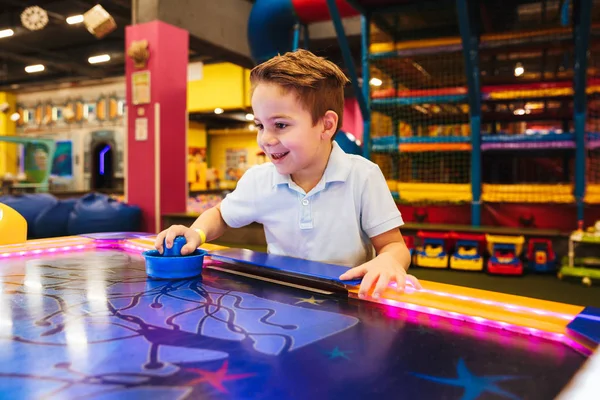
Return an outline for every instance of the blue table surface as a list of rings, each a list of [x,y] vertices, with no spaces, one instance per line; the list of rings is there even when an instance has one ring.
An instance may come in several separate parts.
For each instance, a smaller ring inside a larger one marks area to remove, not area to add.
[[[589,341],[599,344],[600,342],[600,308],[590,307],[586,307],[567,327],[568,329],[581,335]]]
[[[214,251],[209,254],[213,259],[220,261],[244,263],[265,268],[276,271],[285,272],[330,281],[344,285],[355,286],[360,285],[362,279],[348,280],[340,280],[339,277],[350,268],[344,266],[325,263],[266,253],[253,251],[246,249],[230,248],[230,249]]]

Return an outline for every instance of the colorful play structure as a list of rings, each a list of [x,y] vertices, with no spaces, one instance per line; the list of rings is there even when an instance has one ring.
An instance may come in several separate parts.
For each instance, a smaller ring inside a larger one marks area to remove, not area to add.
[[[486,225],[572,230],[581,222],[588,225],[600,218],[600,73],[595,41],[589,39],[600,34],[600,24],[592,19],[592,0],[567,1],[533,10],[524,1],[501,6],[466,0],[434,2],[437,15],[457,15],[454,25],[434,28],[434,21],[420,27],[409,16],[418,14],[421,20],[431,8],[414,1],[368,0],[256,0],[247,31],[252,55],[257,62],[301,46],[309,48],[308,24],[331,19],[338,35],[340,48],[364,120],[363,155],[379,164],[407,221],[479,226]],[[360,15],[362,23],[361,84],[341,18]],[[515,7],[495,19],[512,15],[510,23],[490,23],[490,12],[503,7]]]

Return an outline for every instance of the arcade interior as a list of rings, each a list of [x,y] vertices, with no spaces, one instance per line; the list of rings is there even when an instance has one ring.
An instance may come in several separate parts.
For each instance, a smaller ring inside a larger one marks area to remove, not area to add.
[[[187,31],[178,103],[160,104],[161,96],[175,95],[174,83],[166,88],[152,74],[152,58],[162,61],[160,48],[133,30],[135,25],[146,26],[144,4],[127,1],[88,2],[62,0],[24,8],[20,2],[3,1],[0,29],[0,153],[1,201],[27,217],[29,239],[107,231],[157,231],[174,223],[190,224],[204,210],[218,203],[234,187],[246,168],[267,161],[256,144],[247,77],[252,66],[278,53],[304,47],[339,64],[353,82],[347,87],[344,126],[335,138],[346,152],[365,156],[380,165],[406,223],[403,232],[414,253],[414,273],[427,279],[562,301],[600,304],[594,282],[600,278],[600,204],[600,141],[599,116],[600,72],[596,52],[600,8],[595,2],[585,3],[591,20],[579,21],[575,1],[515,1],[504,7],[498,2],[468,2],[464,16],[455,1],[366,3],[338,1],[339,18],[332,19],[326,1],[239,1],[248,13],[225,12],[220,22],[193,29],[182,20],[172,26]],[[177,186],[165,188],[165,176],[160,176],[162,202],[136,182],[155,178],[135,171],[158,157],[163,164],[176,160],[177,168],[162,173],[176,176]],[[265,250],[266,243],[261,226],[255,224],[228,232],[218,243]],[[180,153],[139,155],[150,150],[157,102],[163,108],[162,133],[185,142],[171,147]],[[246,28],[235,34],[219,32],[220,26],[237,23]],[[469,59],[464,43],[469,37],[477,39]],[[159,7],[156,11],[169,26],[169,14]],[[176,65],[160,66],[165,73],[174,74]]]

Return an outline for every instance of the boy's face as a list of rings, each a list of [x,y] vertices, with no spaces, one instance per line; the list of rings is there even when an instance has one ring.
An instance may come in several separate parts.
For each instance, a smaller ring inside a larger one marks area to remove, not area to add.
[[[257,142],[261,148],[280,174],[290,174],[294,178],[298,177],[304,179],[322,174],[331,150],[331,138],[335,132],[335,128],[337,124],[337,114],[328,111],[325,118],[320,120],[314,126],[310,112],[303,107],[299,100],[295,91],[284,92],[279,85],[267,83],[261,83],[255,88],[252,98],[252,105],[256,124],[258,129]]]

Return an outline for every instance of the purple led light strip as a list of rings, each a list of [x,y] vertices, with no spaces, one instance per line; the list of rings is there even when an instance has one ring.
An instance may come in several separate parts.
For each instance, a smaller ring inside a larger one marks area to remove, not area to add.
[[[528,335],[545,339],[560,342],[587,356],[593,352],[589,349],[562,333],[550,332],[530,327],[526,327],[505,322],[493,320],[477,316],[472,316],[452,311],[441,310],[437,308],[424,306],[387,299],[384,299],[380,302],[391,306],[415,311],[428,314],[476,324],[509,331],[516,333]]]
[[[28,250],[15,251],[5,252],[0,253],[0,258],[6,258],[20,256],[27,256],[45,254],[51,254],[59,252],[69,252],[82,250],[87,249],[93,249],[97,246],[93,243],[82,245],[57,246],[48,248]]]

